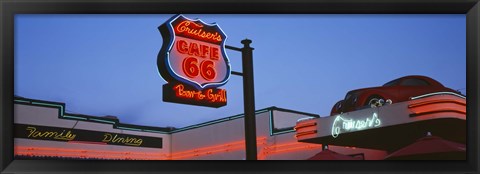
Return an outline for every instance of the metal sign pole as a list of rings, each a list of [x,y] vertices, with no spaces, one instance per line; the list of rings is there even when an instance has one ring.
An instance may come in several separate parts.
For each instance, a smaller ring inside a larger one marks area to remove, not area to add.
[[[244,103],[244,113],[245,117],[244,118],[245,134],[246,156],[246,160],[257,160],[257,153],[256,130],[255,105],[254,92],[253,64],[253,48],[249,45],[253,42],[249,39],[245,39],[240,42],[245,46],[242,49],[242,65],[243,81]]]
[[[232,75],[242,76],[243,80],[244,106],[244,116],[245,138],[246,156],[246,160],[257,160],[256,128],[255,107],[254,89],[253,68],[253,52],[254,48],[250,47],[252,40],[247,39],[240,41],[244,45],[243,48],[239,48],[227,45],[225,45],[225,48],[242,52],[242,72],[231,71]]]

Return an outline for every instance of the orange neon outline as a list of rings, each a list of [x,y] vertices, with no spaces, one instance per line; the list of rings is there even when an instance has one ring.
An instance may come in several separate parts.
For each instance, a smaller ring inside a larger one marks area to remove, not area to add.
[[[423,115],[436,113],[445,112],[454,112],[462,114],[466,114],[466,111],[454,109],[442,109],[438,110],[424,111],[415,112],[414,115]]]
[[[205,60],[201,62],[199,66],[200,72],[200,76],[201,74],[202,78],[208,81],[211,81],[216,78],[217,74],[215,68],[215,62],[214,62],[210,60]],[[203,71],[206,70],[203,68],[208,68],[210,67],[212,71],[211,71],[213,75],[213,77],[207,77],[208,75],[208,73]],[[211,64],[210,65],[206,65],[204,64],[208,63],[211,62]],[[205,66],[207,67],[204,67]]]
[[[305,145],[307,146],[297,147],[289,148],[278,150],[273,150],[264,152],[264,154],[268,154],[279,153],[283,152],[296,151],[304,149],[312,149],[321,147],[321,145]]]
[[[188,54],[189,50],[188,52],[188,44],[185,40],[179,39],[177,39],[179,40],[175,42],[176,48],[179,53],[184,54]],[[185,46],[187,47],[184,47]]]
[[[198,76],[200,72],[200,67],[197,66],[198,62],[198,59],[194,57],[188,57],[184,59],[182,63],[182,70],[186,76],[191,77],[189,78],[194,78]],[[193,68],[197,71],[193,72],[190,75],[190,71]],[[187,63],[188,60],[188,65]],[[195,65],[192,65],[193,64]],[[190,67],[187,67],[188,66]]]
[[[71,152],[80,152],[85,153],[89,152],[94,153],[101,153],[120,154],[132,154],[146,156],[144,155],[151,156],[169,156],[166,154],[157,154],[149,152],[139,153],[141,152],[135,152],[115,151],[111,151],[107,150],[103,151],[98,150],[76,149],[57,148],[41,147],[30,147],[22,146],[18,146],[13,148],[16,150],[20,150],[35,151],[37,150],[42,151],[52,151]]]
[[[235,144],[240,144],[242,142],[237,143],[231,143],[219,145],[209,147],[205,147],[196,149],[190,150],[174,153],[173,152],[171,156],[173,156],[186,153],[197,152],[204,151],[210,149],[227,148],[233,146],[237,145]]]
[[[307,127],[315,126],[318,124],[315,122],[310,122],[308,123],[303,124],[299,124],[293,128],[295,129],[293,130],[296,130]]]
[[[202,151],[196,151],[196,153],[192,154],[186,154],[177,156],[177,155],[170,157],[170,159],[178,159],[191,157],[195,156],[199,156],[210,155],[215,153],[224,151],[225,152],[234,151],[236,150],[245,148],[245,145],[243,144],[237,144],[239,145],[233,145],[228,147],[230,148],[226,148],[214,150],[201,152]],[[260,144],[264,144],[262,143],[257,143],[257,145]]]
[[[184,88],[186,87],[182,84],[178,84],[174,86],[173,89],[175,91],[175,95],[180,98],[192,99],[199,100],[204,100],[206,96],[202,91],[196,90],[189,90]]]
[[[95,150],[79,149],[50,148],[42,147],[29,147],[19,146],[15,147],[15,154],[38,155],[48,155],[52,156],[77,157],[86,157],[110,159],[131,159],[135,160],[142,159],[149,159],[166,160],[179,159],[197,156],[201,156],[214,154],[222,152],[226,152],[233,151],[244,148],[244,141],[233,142],[225,144],[206,147],[175,153],[171,155],[165,154],[154,154],[147,152],[143,153],[135,152],[102,151]],[[291,151],[321,147],[321,145],[308,144],[296,142],[288,143],[263,147],[258,155],[261,158],[266,158],[267,154],[271,154]],[[257,138],[257,145],[266,145],[266,137]],[[54,151],[58,153],[47,152],[49,151]],[[46,152],[36,152],[39,151],[48,151]],[[119,154],[117,155],[110,155],[112,154]],[[72,152],[70,153],[64,153],[66,152]]]
[[[269,149],[274,148],[278,148],[288,146],[304,145],[306,145],[306,143],[296,142],[292,142],[294,143],[286,143],[277,145],[273,145],[265,147],[263,148]]]
[[[179,154],[192,153],[192,152],[203,153],[200,151],[205,151],[209,149],[213,149],[217,150],[220,148],[228,148],[234,146],[238,144],[243,146],[245,142],[246,141],[238,141],[234,142],[217,145],[211,146],[199,148],[196,149],[179,152],[173,153],[169,157],[176,158],[175,156],[178,156]],[[261,138],[257,138],[257,144],[262,144],[262,142],[258,142],[259,141],[267,140],[266,139],[266,137],[259,137]]]
[[[69,152],[80,152],[84,153],[88,152],[95,153],[103,153],[120,154],[130,154],[147,155],[151,155],[153,154],[145,153],[125,152],[110,151],[106,151],[88,150],[77,150],[71,149],[53,148],[28,148],[21,147],[17,148],[14,149],[18,150],[22,150],[33,151],[33,150],[37,151],[52,151]]]
[[[202,152],[191,154],[187,154],[179,156],[172,157],[169,159],[178,159],[190,157],[195,156],[199,156],[210,155],[219,152],[225,152],[234,151],[239,149],[243,149],[244,147],[244,145],[237,145],[237,147],[230,147],[230,148],[214,150],[210,151]]]
[[[294,143],[289,143],[283,144],[264,147],[262,148],[260,153],[257,155],[261,158],[265,158],[267,156],[264,154],[272,154],[280,152],[284,152],[297,150],[306,149],[311,149],[321,147],[321,145],[308,144],[306,145],[305,143],[293,142]],[[229,147],[231,148],[224,149],[220,149],[204,152],[197,151],[197,153],[193,154],[187,154],[174,157],[169,158],[171,159],[179,159],[191,157],[208,155],[216,153],[226,151],[224,152],[233,151],[239,149],[244,148],[244,144],[238,144],[240,145]],[[280,148],[279,150],[279,147],[288,147],[286,148]],[[297,146],[300,145],[300,147]]]
[[[188,51],[188,55],[199,57],[203,56],[202,55],[200,52],[201,51],[200,48],[201,50],[200,45],[202,44],[195,42],[190,42],[189,45]]]
[[[179,23],[178,25],[174,27],[175,33],[184,33],[184,34],[200,40],[210,40],[216,42],[221,42],[223,39],[221,35],[217,32],[214,33],[203,30],[203,26],[202,24],[198,24],[193,21],[191,21],[187,19]],[[188,27],[192,22],[192,27]]]
[[[40,153],[38,152],[18,152],[14,153],[17,155],[34,156],[48,156],[67,157],[73,157],[84,158],[86,157],[91,158],[95,158],[114,159],[162,159],[160,158],[153,158],[155,157],[146,158],[142,156],[142,158],[138,158],[133,156],[119,155],[108,155],[94,154],[74,153],[64,153],[44,152]]]
[[[439,100],[434,100],[421,102],[408,105],[408,108],[412,108],[421,106],[433,104],[440,103],[453,103],[462,105],[466,106],[466,102],[461,102],[456,100],[450,99],[437,99]]]
[[[297,138],[301,136],[311,135],[312,134],[316,134],[317,132],[317,130],[310,130],[312,131],[300,132],[296,132],[298,133],[294,136]]]
[[[57,156],[86,157],[84,156],[91,157],[103,158],[110,159],[117,158],[124,159],[128,158],[137,159],[177,159],[190,157],[195,156],[207,155],[223,151],[233,151],[239,149],[244,148],[244,141],[237,142],[209,147],[202,148],[178,153],[173,156],[168,155],[164,154],[149,154],[145,153],[125,152],[119,152],[87,150],[82,149],[76,150],[72,149],[52,148],[30,147],[16,147],[17,154],[29,154],[44,155]],[[193,154],[178,155],[182,153],[188,153],[193,151]],[[261,141],[266,139],[266,137],[257,139]],[[37,151],[48,151],[46,152],[32,152],[32,150]],[[257,144],[267,144],[264,142],[257,142]],[[162,158],[159,156],[166,156],[166,158]],[[25,152],[26,153],[21,152],[22,148]],[[151,157],[144,158],[146,155]],[[58,153],[53,153],[49,151],[57,152]],[[213,149],[209,151],[205,151],[209,149]],[[118,155],[110,155],[112,154],[120,154]],[[218,147],[224,147],[219,149]],[[105,154],[109,152],[111,154]],[[92,153],[94,154],[87,154]]]
[[[169,156],[172,158],[183,158],[185,156],[195,155],[202,154],[207,154],[219,151],[227,151],[235,149],[240,149],[244,147],[246,145],[239,144],[237,145],[232,145],[227,147],[214,150],[206,151],[202,151],[196,150],[193,152],[183,152],[181,153],[182,155],[177,154]],[[185,154],[186,153],[188,154]],[[192,153],[194,154],[191,154]]]
[[[227,99],[226,94],[226,90],[224,89],[217,89],[216,93],[212,90],[214,89],[200,90],[193,90],[185,89],[185,86],[182,84],[178,84],[173,87],[173,89],[175,92],[176,97],[189,99],[193,99],[199,101],[207,101],[213,103],[226,103]],[[215,100],[212,100],[211,96],[213,95]],[[215,98],[219,97],[219,99]]]

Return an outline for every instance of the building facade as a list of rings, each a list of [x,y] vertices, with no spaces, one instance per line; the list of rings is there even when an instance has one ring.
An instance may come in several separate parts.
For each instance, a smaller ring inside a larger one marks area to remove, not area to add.
[[[228,117],[182,128],[153,127],[127,124],[121,123],[116,117],[108,116],[102,117],[68,113],[65,112],[65,103],[38,100],[16,97],[14,107],[15,138],[14,145],[15,149],[14,154],[17,159],[35,159],[39,158],[54,159],[95,159],[118,160],[245,160],[244,123],[243,114]],[[322,144],[298,142],[294,128],[298,119],[313,118],[320,118],[318,115],[274,107],[256,111],[257,136],[257,151],[259,160],[305,160],[322,151]],[[381,160],[387,155],[386,151],[350,146],[340,146],[330,145],[329,149],[339,153],[367,160]]]

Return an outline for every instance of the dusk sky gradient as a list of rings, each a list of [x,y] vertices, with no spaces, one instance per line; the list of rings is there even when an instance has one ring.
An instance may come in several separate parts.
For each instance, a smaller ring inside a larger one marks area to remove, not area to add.
[[[199,18],[208,23],[217,22],[228,36],[225,44],[242,48],[240,41],[247,38],[252,40],[254,69],[256,111],[271,106],[328,116],[333,105],[344,97],[347,91],[360,88],[379,86],[393,79],[408,75],[425,75],[437,80],[447,87],[466,93],[466,19],[464,14],[446,15],[227,15],[183,14],[190,19]],[[157,27],[175,14],[143,15],[69,15],[23,14],[15,16],[15,37],[14,94],[22,97],[66,103],[66,112],[96,116],[115,115],[124,123],[151,126],[167,126],[182,127],[243,113],[242,78],[234,75],[222,88],[227,89],[228,105],[217,109],[213,108],[162,102],[162,87],[166,82],[159,74],[157,68],[157,55],[162,45],[162,37]],[[241,53],[227,50],[233,71],[241,72]]]

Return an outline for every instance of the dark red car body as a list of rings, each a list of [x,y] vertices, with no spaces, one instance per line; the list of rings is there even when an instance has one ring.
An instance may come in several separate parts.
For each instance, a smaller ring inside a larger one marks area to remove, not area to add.
[[[352,111],[370,107],[370,101],[373,99],[381,99],[386,100],[390,99],[394,103],[405,101],[409,100],[411,96],[412,97],[435,92],[449,92],[460,93],[452,89],[446,87],[437,81],[431,78],[424,76],[415,75],[413,76],[407,76],[396,79],[391,81],[387,83],[382,86],[378,87],[365,88],[353,90],[348,92],[343,100],[338,101],[333,107],[331,111],[331,115],[339,114],[339,113]]]

